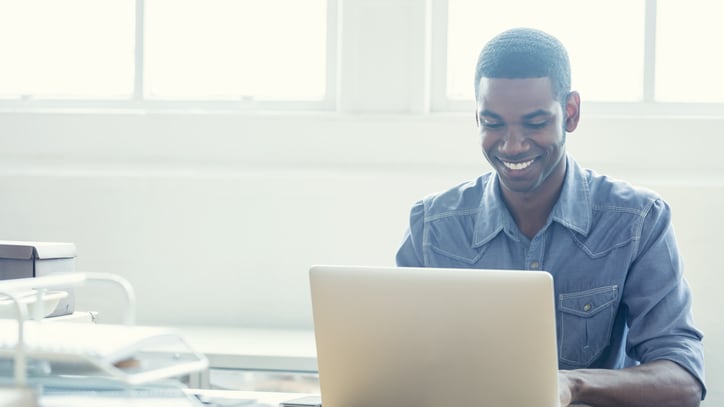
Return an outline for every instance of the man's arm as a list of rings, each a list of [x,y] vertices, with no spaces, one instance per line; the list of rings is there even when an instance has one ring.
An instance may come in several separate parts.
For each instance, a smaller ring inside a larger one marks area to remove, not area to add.
[[[418,201],[412,208],[410,212],[410,221],[409,226],[402,243],[396,255],[396,265],[402,267],[424,267],[424,263],[422,249],[422,230],[424,226],[424,205],[422,201]]]
[[[602,369],[585,369],[560,371],[559,380],[561,403],[562,407],[577,403],[582,403],[598,407],[679,407],[700,406],[702,388],[700,383],[687,371],[676,363],[666,360],[657,360],[634,367],[616,370]]]
[[[663,200],[657,199],[652,204],[640,229],[639,250],[628,272],[621,303],[625,307],[627,323],[629,327],[626,344],[626,352],[632,359],[641,361],[640,365],[623,369],[611,370],[584,369],[561,372],[571,393],[571,400],[599,407],[698,406],[705,392],[702,335],[694,326],[691,311],[691,292],[683,276],[683,268],[672,226],[670,209]]]

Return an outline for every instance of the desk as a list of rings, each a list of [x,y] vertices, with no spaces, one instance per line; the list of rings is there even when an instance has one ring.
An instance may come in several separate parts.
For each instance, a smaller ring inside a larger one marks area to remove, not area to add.
[[[204,326],[178,326],[172,327],[185,337],[192,348],[197,351],[206,355],[209,362],[209,369],[265,370],[272,371],[299,372],[317,373],[316,345],[313,330],[256,329]],[[209,375],[207,370],[198,377],[192,377],[190,385],[194,387],[209,388]]]
[[[212,368],[244,369],[257,370],[276,370],[306,372],[317,372],[316,349],[314,334],[313,330],[294,330],[256,329],[202,326],[179,326],[174,328],[186,338],[193,349],[206,355]]]
[[[100,395],[73,396],[72,394],[52,396],[41,398],[39,407],[96,407],[100,405],[108,407],[233,407],[241,406],[246,407],[278,407],[280,402],[311,395],[307,393],[288,393],[220,390],[202,389],[183,389],[188,398],[177,392],[175,396],[163,397],[119,397],[115,396],[107,397]],[[583,407],[591,406],[579,405]]]
[[[292,371],[301,372],[317,372],[316,347],[313,330],[286,330],[191,326],[176,327],[187,339],[193,348],[207,356],[210,368],[229,369]],[[280,393],[222,390],[209,390],[208,371],[202,379],[190,384],[202,388],[187,390],[211,398],[247,400],[257,400],[256,404],[244,404],[244,407],[278,407],[278,402],[306,395],[302,393]]]
[[[278,407],[280,402],[289,400],[309,395],[305,393],[290,393],[268,392],[238,391],[201,389],[188,389],[186,393],[198,396],[203,402],[209,402],[209,407],[216,407],[215,401],[220,406],[233,406],[242,405],[245,407]]]
[[[244,403],[243,407],[278,407],[280,402],[309,395],[302,393],[283,393],[261,392],[237,391],[200,389],[187,389],[188,394],[199,395],[202,400],[207,400],[211,402],[210,407],[217,407],[212,403],[217,400],[220,405],[231,405],[236,406],[241,404],[228,404],[234,401],[245,402],[248,401],[248,404]],[[590,406],[581,404],[576,407],[592,407]]]
[[[156,388],[148,386],[144,389],[136,391],[130,390],[125,394],[123,390],[94,392],[87,389],[81,389],[74,393],[72,390],[64,391],[55,391],[50,394],[40,394],[37,401],[39,407],[197,407],[229,407],[233,406],[256,407],[278,407],[280,402],[310,395],[305,393],[287,393],[217,390],[201,389],[181,389],[161,386]],[[24,392],[19,396],[10,395],[10,390],[0,388],[0,404],[4,406],[6,402],[25,401],[21,405],[33,406],[34,393]]]

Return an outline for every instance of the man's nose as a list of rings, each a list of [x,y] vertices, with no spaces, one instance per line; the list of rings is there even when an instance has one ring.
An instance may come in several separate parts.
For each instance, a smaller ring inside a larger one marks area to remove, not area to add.
[[[503,141],[499,146],[499,151],[508,156],[514,156],[526,152],[529,148],[529,144],[527,139],[520,130],[511,125],[507,130],[504,136]]]

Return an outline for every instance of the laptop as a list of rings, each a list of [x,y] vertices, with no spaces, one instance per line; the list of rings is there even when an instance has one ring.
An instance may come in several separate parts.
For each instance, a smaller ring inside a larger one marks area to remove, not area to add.
[[[324,407],[367,407],[514,406],[559,407],[553,281],[549,273],[537,271],[343,266],[313,266],[310,270],[310,284],[322,403]]]

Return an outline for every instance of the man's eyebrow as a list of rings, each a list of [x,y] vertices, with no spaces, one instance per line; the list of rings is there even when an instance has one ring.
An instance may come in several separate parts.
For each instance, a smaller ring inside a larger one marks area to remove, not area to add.
[[[493,112],[486,109],[486,110],[481,111],[479,114],[480,117],[489,117],[498,120],[502,121],[502,116],[498,114]]]
[[[539,116],[550,116],[554,115],[552,113],[548,111],[543,109],[540,109],[533,112],[527,114],[523,116],[523,120],[529,120],[535,118]]]

